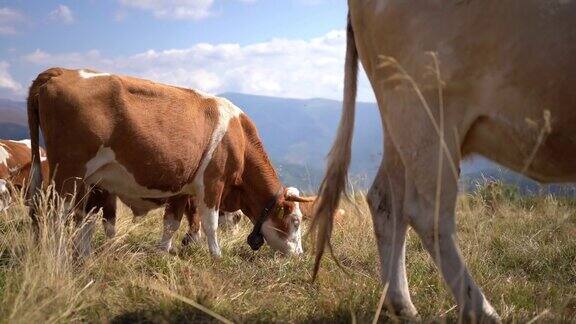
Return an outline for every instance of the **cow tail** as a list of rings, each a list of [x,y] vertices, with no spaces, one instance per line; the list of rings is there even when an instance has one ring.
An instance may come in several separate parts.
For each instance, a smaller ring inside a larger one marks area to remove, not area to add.
[[[27,203],[31,204],[35,194],[41,186],[42,181],[41,164],[39,141],[39,115],[38,92],[35,86],[36,81],[35,80],[29,91],[29,95],[27,100],[28,122],[31,140],[32,158],[32,163],[28,188],[26,196]]]
[[[43,179],[42,178],[42,172],[40,148],[39,143],[40,137],[39,96],[40,88],[53,77],[60,75],[62,72],[60,69],[54,68],[41,73],[32,83],[30,87],[27,102],[28,123],[31,139],[32,163],[28,188],[26,195],[26,202],[34,209],[33,201],[34,197],[41,187]]]
[[[334,216],[337,211],[340,199],[346,188],[347,175],[351,159],[351,150],[354,126],[358,68],[358,54],[351,22],[351,17],[349,12],[347,26],[347,39],[345,65],[343,107],[341,118],[336,139],[328,155],[328,162],[325,176],[319,190],[319,200],[313,219],[311,231],[317,231],[316,240],[316,254],[312,280],[316,278],[324,251],[326,246],[331,247],[330,242],[333,226]]]

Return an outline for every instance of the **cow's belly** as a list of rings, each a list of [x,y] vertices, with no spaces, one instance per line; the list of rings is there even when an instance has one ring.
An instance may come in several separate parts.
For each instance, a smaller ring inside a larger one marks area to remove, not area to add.
[[[122,201],[133,209],[140,211],[144,213],[152,209],[159,207],[159,205],[151,200],[156,199],[163,199],[182,194],[194,194],[195,190],[193,185],[188,185],[184,186],[177,191],[165,191],[141,185],[131,172],[123,165],[116,160],[113,150],[105,147],[101,147],[95,156],[86,163],[86,167],[85,182],[89,185],[97,186],[109,192],[118,196]]]
[[[549,134],[542,133],[538,128],[531,129],[527,127],[511,127],[512,122],[503,122],[497,119],[482,118],[474,124],[467,135],[463,148],[463,154],[478,153],[504,166],[542,183],[565,182],[576,182],[576,132],[559,125]]]
[[[163,204],[143,198],[137,197],[132,197],[123,195],[117,197],[132,210],[133,214],[137,217],[142,216],[146,214],[150,211],[154,209],[160,208]]]

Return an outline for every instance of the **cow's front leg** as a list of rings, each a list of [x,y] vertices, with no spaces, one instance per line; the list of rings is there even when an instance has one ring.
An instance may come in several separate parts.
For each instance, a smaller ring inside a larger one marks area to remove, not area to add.
[[[203,202],[200,207],[201,223],[202,227],[207,239],[208,245],[211,255],[218,258],[221,257],[221,252],[218,241],[217,234],[218,222],[218,218],[219,212],[217,208],[211,208],[207,207]]]
[[[176,199],[169,199],[166,206],[164,214],[163,233],[161,240],[159,244],[161,250],[168,252],[172,249],[172,240],[174,233],[178,230],[183,214],[186,200],[184,199],[174,198]]]

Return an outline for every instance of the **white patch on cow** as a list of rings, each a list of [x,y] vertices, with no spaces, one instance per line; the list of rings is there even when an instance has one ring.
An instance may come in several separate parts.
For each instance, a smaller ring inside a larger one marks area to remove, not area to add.
[[[201,223],[204,232],[207,238],[209,250],[212,256],[217,257],[221,257],[221,252],[218,241],[217,234],[218,223],[219,213],[215,208],[208,208],[205,204],[201,202],[199,210],[202,218]]]
[[[127,203],[131,207],[143,213],[159,206],[151,202],[143,200],[142,198],[164,198],[173,196],[179,193],[161,191],[156,189],[150,189],[140,185],[132,174],[120,163],[116,160],[116,156],[113,150],[108,147],[101,146],[95,156],[86,163],[86,172],[84,178],[87,184],[92,185],[97,185],[110,192],[118,195],[122,201]]]
[[[267,242],[272,248],[285,254],[301,254],[303,251],[301,240],[301,225],[303,216],[298,202],[294,202],[295,207],[293,213],[290,215],[286,215],[283,217],[290,217],[291,221],[288,227],[288,233],[282,233],[285,238],[280,237],[280,230],[276,228],[274,222],[267,218],[262,227],[262,231]],[[286,197],[299,197],[300,193],[298,189],[294,187],[288,187],[286,190]]]
[[[7,162],[11,155],[9,153],[7,149],[4,145],[0,143],[0,164],[7,166]]]
[[[214,153],[228,129],[231,120],[240,116],[243,112],[229,101],[223,98],[218,98],[219,103],[218,108],[219,115],[218,122],[213,131],[205,157],[202,161],[195,178],[194,183],[198,189],[202,189],[199,194],[203,196],[203,186],[204,173],[209,163],[212,159]]]
[[[302,223],[303,216],[298,202],[294,202],[295,206],[294,213],[297,218],[298,225],[297,227],[292,223],[290,227],[292,232],[292,238],[296,246],[295,251],[296,255],[304,252],[303,251],[301,240],[301,228],[300,224]],[[293,187],[287,187],[286,190],[286,196],[300,197],[300,192],[297,188]]]
[[[300,228],[294,231],[292,225],[290,227],[292,233],[280,233],[280,229],[277,228],[272,220],[268,219],[263,223],[261,231],[264,236],[268,245],[275,250],[279,251],[284,254],[288,255],[293,254],[300,254],[303,252],[301,243],[301,239]],[[288,236],[286,238],[282,238],[280,234]]]
[[[300,195],[300,193],[298,189],[294,187],[289,187],[287,188],[286,189],[286,195],[288,196],[299,197]]]
[[[217,124],[213,131],[206,154],[202,160],[192,184],[196,193],[196,196],[199,203],[204,203],[204,174],[208,165],[212,159],[214,153],[227,131],[231,120],[240,116],[243,112],[237,107],[227,100],[222,98],[217,98],[219,103],[218,108],[219,116]]]
[[[11,199],[6,180],[0,179],[0,212],[5,211],[3,210],[7,209],[11,202]]]
[[[25,139],[23,140],[10,140],[10,142],[22,144],[26,146],[30,149],[31,149],[31,140],[29,139]]]
[[[82,69],[78,71],[80,77],[84,79],[94,78],[95,77],[109,76],[112,74],[107,73],[93,72],[87,71]]]

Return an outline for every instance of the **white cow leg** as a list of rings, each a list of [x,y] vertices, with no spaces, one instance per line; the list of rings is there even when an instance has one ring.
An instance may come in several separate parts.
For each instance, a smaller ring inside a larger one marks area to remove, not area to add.
[[[10,204],[11,200],[10,193],[9,191],[7,182],[4,180],[0,179],[0,212],[7,208]]]
[[[179,202],[175,202],[173,203],[169,203],[166,208],[164,214],[163,230],[163,234],[161,240],[159,244],[161,250],[168,252],[170,252],[172,248],[172,239],[174,234],[178,229],[180,225],[183,214],[183,210],[179,207]]]
[[[201,218],[201,223],[202,227],[207,239],[210,252],[212,256],[217,258],[221,257],[221,252],[218,241],[217,234],[218,222],[218,218],[219,212],[214,208],[208,208],[201,202],[200,211]]]
[[[438,217],[434,217],[435,204],[418,195],[416,190],[412,187],[410,203],[413,207],[411,215],[412,225],[420,237],[425,247],[436,263],[459,306],[461,317],[466,321],[482,323],[489,322],[499,322],[500,318],[472,277],[457,246],[455,232],[455,213],[456,191],[446,187],[441,198],[441,208]],[[446,192],[451,193],[450,195],[444,194]]]
[[[85,212],[80,210],[75,210],[75,217],[76,227],[77,229],[74,238],[75,255],[81,259],[88,257],[91,253],[91,244],[93,233],[94,233],[95,219]]]
[[[416,309],[411,301],[406,273],[405,258],[406,233],[408,225],[401,212],[402,201],[403,195],[404,181],[402,172],[396,173],[399,177],[394,178],[394,174],[386,173],[386,160],[381,167],[377,176],[367,196],[368,202],[372,216],[377,244],[381,262],[381,278],[384,284],[388,284],[385,304],[388,310],[399,316],[409,319],[418,318]],[[394,194],[391,187],[399,192]]]

